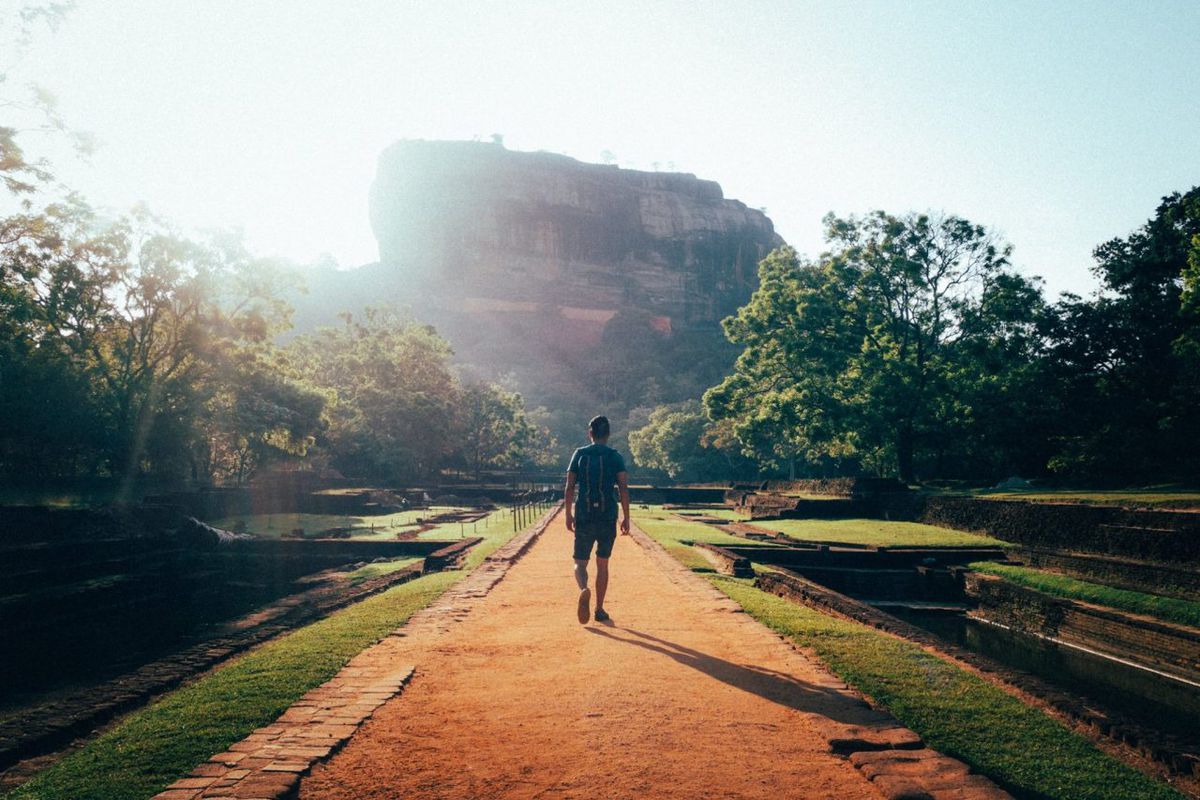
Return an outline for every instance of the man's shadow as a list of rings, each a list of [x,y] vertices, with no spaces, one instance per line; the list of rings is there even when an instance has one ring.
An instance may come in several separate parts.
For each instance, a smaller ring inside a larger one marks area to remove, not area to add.
[[[872,712],[865,702],[837,690],[803,681],[785,673],[756,666],[737,664],[631,628],[618,628],[610,625],[605,628],[591,627],[586,628],[590,633],[655,652],[725,683],[778,704],[804,712],[816,713],[846,724],[861,724]],[[618,635],[619,631],[633,636]]]

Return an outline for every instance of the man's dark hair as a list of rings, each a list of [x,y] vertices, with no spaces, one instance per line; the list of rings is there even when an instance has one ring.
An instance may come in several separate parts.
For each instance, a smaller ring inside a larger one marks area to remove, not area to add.
[[[599,439],[607,438],[610,434],[610,424],[607,416],[596,416],[589,421],[589,429],[593,437]]]

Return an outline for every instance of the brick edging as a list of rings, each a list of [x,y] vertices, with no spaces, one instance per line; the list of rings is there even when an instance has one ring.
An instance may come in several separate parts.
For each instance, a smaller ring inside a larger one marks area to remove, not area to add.
[[[884,711],[873,708],[862,712],[864,724],[851,724],[827,718],[811,717],[809,722],[828,745],[830,752],[845,758],[868,779],[882,795],[890,800],[938,800],[952,797],[956,800],[1012,800],[1011,796],[986,777],[972,772],[966,764],[926,747],[920,737]],[[731,609],[742,613],[747,621],[777,635],[745,613],[739,605],[709,582],[678,562],[656,541],[635,526],[631,530],[632,537],[667,573],[672,580],[709,596],[713,593],[735,608]],[[781,640],[829,676],[828,691],[845,696],[847,704],[861,708],[867,704],[865,698],[834,675],[821,663],[802,651],[787,637],[779,636]]]
[[[316,764],[326,760],[339,750],[378,708],[404,690],[417,668],[394,658],[369,658],[381,649],[390,654],[398,651],[404,638],[422,633],[438,636],[463,618],[505,576],[508,570],[527,552],[561,508],[561,504],[551,509],[532,527],[513,538],[438,598],[432,605],[413,614],[406,624],[350,660],[332,679],[306,693],[270,725],[264,726],[199,766],[155,796],[153,800],[196,800],[200,798],[250,798],[257,800],[285,800],[296,796],[301,779]]]

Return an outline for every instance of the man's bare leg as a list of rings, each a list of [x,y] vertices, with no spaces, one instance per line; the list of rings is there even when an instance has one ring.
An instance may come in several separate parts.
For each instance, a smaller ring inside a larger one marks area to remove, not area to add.
[[[580,624],[586,624],[591,617],[590,598],[591,593],[588,587],[587,559],[575,559],[574,575],[580,590],[578,605],[578,617]],[[598,576],[598,592],[600,585]]]
[[[603,610],[604,601],[608,584],[609,573],[608,568],[609,559],[605,558],[597,557],[596,561],[597,565],[596,586],[596,612]]]

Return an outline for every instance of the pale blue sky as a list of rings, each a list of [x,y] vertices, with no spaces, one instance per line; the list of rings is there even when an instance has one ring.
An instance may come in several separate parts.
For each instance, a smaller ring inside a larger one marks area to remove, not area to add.
[[[1149,217],[1163,194],[1200,184],[1200,2],[635,2],[366,2],[82,0],[64,28],[31,51],[14,78],[37,81],[54,91],[70,124],[93,131],[103,146],[90,165],[64,164],[62,175],[96,201],[119,209],[141,200],[188,227],[242,225],[255,249],[307,261],[326,251],[347,267],[373,260],[377,254],[367,219],[366,194],[380,149],[398,138],[468,138],[501,132],[512,149],[557,151],[592,162],[609,149],[623,166],[675,168],[721,182],[727,195],[767,209],[783,237],[810,255],[821,250],[820,219],[827,211],[942,209],[993,227],[1013,242],[1021,271],[1045,276],[1051,290],[1091,291],[1090,250],[1103,239],[1125,234]]]

